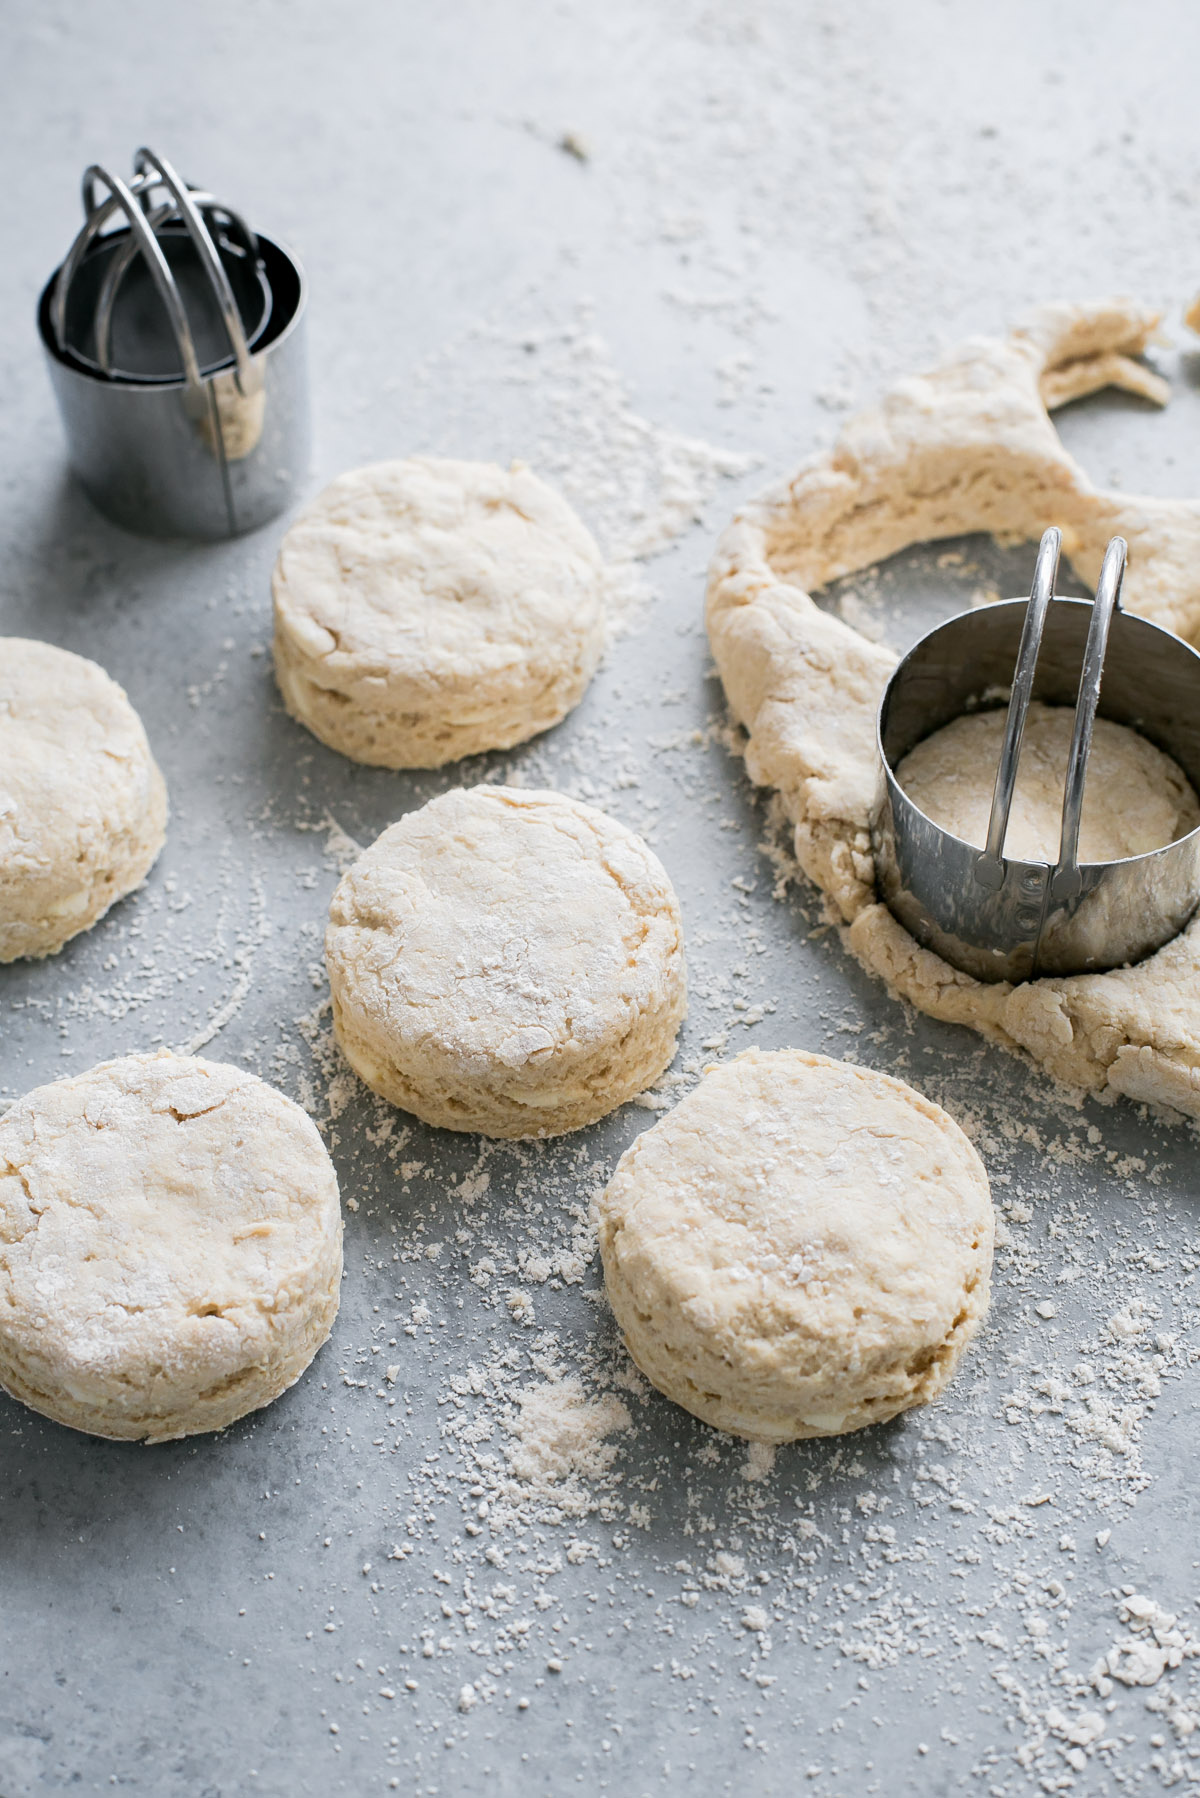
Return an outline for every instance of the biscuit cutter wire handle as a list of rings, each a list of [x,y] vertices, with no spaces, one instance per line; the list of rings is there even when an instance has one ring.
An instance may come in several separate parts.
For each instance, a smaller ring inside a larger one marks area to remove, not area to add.
[[[225,268],[191,190],[167,161],[145,146],[136,152],[134,164],[136,173],[152,179],[156,176],[167,189],[194,244],[215,291],[225,330],[235,357],[238,386],[244,395],[251,391],[251,357],[241,316]]]
[[[976,867],[975,879],[983,886],[997,891],[1005,879],[1004,849],[1019,764],[1020,753],[1049,604],[1053,595],[1061,549],[1061,532],[1052,526],[1041,539],[1029,604],[1021,636],[992,801],[985,849]]]
[[[124,181],[96,162],[88,166],[82,180],[83,220],[64,259],[41,290],[35,315],[74,470],[96,506],[117,524],[143,535],[213,540],[241,535],[274,517],[297,497],[310,465],[310,428],[305,343],[307,286],[301,265],[284,245],[250,229],[242,216],[212,192],[187,182],[163,156],[144,144]]]
[[[238,387],[244,395],[252,391],[252,360],[241,316],[225,269],[200,209],[215,204],[212,195],[189,187],[166,159],[144,145],[136,152],[132,185],[95,163],[86,169],[81,186],[85,219],[59,274],[52,302],[52,321],[59,352],[67,347],[66,312],[71,285],[87,251],[107,223],[120,211],[130,227],[130,239],[108,270],[97,306],[95,329],[98,365],[106,375],[111,373],[111,331],[113,311],[120,283],[135,256],[141,253],[165,307],[189,388],[198,389],[203,382],[194,340],[181,292],[157,237],[162,225],[177,214],[191,238],[214,293],[236,366]],[[249,252],[256,252],[256,240],[237,215],[228,214]],[[166,189],[171,200],[151,210],[148,204],[150,194],[159,187]],[[108,199],[97,200],[97,186],[107,188]]]
[[[1094,600],[1082,667],[1064,795],[1058,864],[1050,883],[1049,896],[1054,902],[1070,899],[1080,891],[1082,883],[1078,855],[1078,847],[1085,782],[1109,636],[1114,614],[1119,608],[1127,555],[1127,542],[1119,536],[1112,539],[1107,548]]]
[[[1079,683],[1064,792],[1058,859],[1046,893],[1049,899],[1060,902],[1076,895],[1081,887],[1078,848],[1085,784],[1112,617],[1119,604],[1127,556],[1126,540],[1115,536],[1108,545],[1091,615]],[[998,891],[1005,879],[1004,849],[1020,758],[1021,748],[1049,606],[1053,597],[1061,549],[1061,531],[1051,526],[1041,539],[1030,599],[1021,636],[991,808],[985,849],[975,869],[975,879],[986,888]]]

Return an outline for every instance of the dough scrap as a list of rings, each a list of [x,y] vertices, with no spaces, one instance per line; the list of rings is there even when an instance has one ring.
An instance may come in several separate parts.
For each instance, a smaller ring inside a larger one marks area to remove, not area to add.
[[[433,768],[482,751],[511,747],[556,724],[579,702],[598,664],[604,641],[606,574],[598,549],[571,506],[525,467],[418,457],[359,468],[334,481],[287,531],[273,576],[276,676],[288,711],[329,746],[360,762],[394,768]]]
[[[1175,761],[1134,730],[1105,718],[1095,719],[1078,845],[1082,863],[1108,862],[1148,853],[1189,834],[1200,822],[1200,805],[1188,779]],[[963,714],[921,741],[895,769],[900,785],[927,817],[963,840],[984,847],[1007,712],[1000,708]],[[1074,707],[1031,703],[1027,716],[1005,845],[1006,854],[1019,860],[1058,861],[1065,778],[1075,719]]]
[[[337,1177],[316,1129],[301,1109],[256,1076],[231,1066],[162,1052],[117,1059],[30,1092],[0,1119],[0,1383],[11,1395],[61,1423],[99,1436],[156,1442],[219,1429],[277,1397],[300,1376],[328,1335],[338,1307],[342,1259]]]
[[[553,1136],[591,1124],[649,1086],[669,1066],[686,1006],[685,964],[678,902],[664,868],[638,836],[600,811],[557,793],[485,785],[448,792],[386,830],[345,875],[332,900],[326,946],[336,1038],[363,1081],[387,1099],[435,1126],[501,1137]]]
[[[627,1150],[600,1202],[599,1238],[608,1295],[633,1359],[658,1389],[708,1423],[754,1440],[778,1442],[855,1430],[932,1399],[947,1385],[987,1310],[995,1219],[986,1172],[967,1137],[941,1109],[898,1079],[801,1051],[750,1051],[708,1072],[696,1088]]]
[[[94,925],[114,903],[140,885],[163,846],[167,813],[166,789],[140,721],[122,689],[95,662],[41,641],[0,637],[0,963],[55,954],[76,935]]]
[[[749,735],[744,756],[752,780],[778,790],[794,830],[796,859],[841,914],[852,951],[895,992],[936,1018],[969,1025],[1007,1048],[1025,1050],[1058,1080],[1108,1097],[1121,1094],[1162,1104],[1200,1119],[1200,916],[1179,937],[1132,970],[983,986],[920,947],[876,899],[869,822],[876,792],[875,714],[896,657],[816,606],[808,592],[918,542],[983,530],[1009,540],[1032,539],[1057,524],[1074,567],[1095,582],[1109,537],[1122,533],[1131,547],[1123,603],[1192,641],[1200,640],[1200,501],[1163,500],[1098,490],[1061,445],[1045,407],[1114,383],[1149,397],[1165,399],[1165,388],[1132,358],[1145,350],[1161,315],[1130,300],[1044,306],[1006,338],[973,338],[930,373],[902,382],[875,408],[848,422],[834,446],[739,510],[718,543],[710,569],[706,610],[710,642],[732,711]]]

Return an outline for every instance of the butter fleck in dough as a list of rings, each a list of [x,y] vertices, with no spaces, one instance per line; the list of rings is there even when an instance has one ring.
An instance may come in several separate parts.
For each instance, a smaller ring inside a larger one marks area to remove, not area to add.
[[[502,1137],[553,1136],[594,1122],[650,1085],[669,1066],[686,1006],[685,964],[679,906],[664,867],[636,834],[598,810],[557,793],[485,785],[446,793],[389,828],[350,869],[334,894],[325,941],[335,1032],[347,1059],[367,1084],[393,1103],[436,1126]]]
[[[764,1443],[838,1434],[881,1421],[935,1397],[948,1383],[987,1309],[995,1220],[987,1176],[968,1138],[942,1110],[897,1079],[797,1050],[751,1051],[716,1069],[626,1152],[601,1200],[599,1236],[607,1293],[633,1359],[660,1391],[714,1426]]]

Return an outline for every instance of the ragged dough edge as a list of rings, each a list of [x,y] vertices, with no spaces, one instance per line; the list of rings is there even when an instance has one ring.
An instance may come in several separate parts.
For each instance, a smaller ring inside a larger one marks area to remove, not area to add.
[[[746,731],[745,760],[751,779],[780,792],[803,872],[831,899],[853,953],[893,991],[933,1017],[970,1026],[990,1040],[1028,1054],[1058,1081],[1108,1098],[1121,1095],[1200,1118],[1200,917],[1160,952],[1132,969],[1009,985],[978,983],[918,944],[877,900],[868,825],[876,793],[875,714],[896,657],[816,606],[808,593],[919,542],[985,530],[1004,540],[1033,540],[1054,524],[1076,569],[1094,583],[1110,536],[1121,533],[1131,546],[1125,604],[1193,642],[1200,642],[1200,501],[1146,498],[1098,489],[1062,446],[1046,409],[1112,384],[1162,403],[1167,385],[1136,360],[1153,337],[1161,314],[1129,299],[1044,306],[1004,338],[970,338],[933,371],[901,382],[874,408],[847,422],[835,444],[739,510],[718,542],[709,573],[706,616],[710,643],[733,715]]]

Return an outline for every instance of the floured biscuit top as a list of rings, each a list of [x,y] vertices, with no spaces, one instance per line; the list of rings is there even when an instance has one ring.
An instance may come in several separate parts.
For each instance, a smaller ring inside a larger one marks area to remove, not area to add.
[[[418,457],[355,469],[331,483],[288,530],[274,572],[276,670],[287,708],[329,745],[361,761],[395,767],[434,766],[484,750],[511,746],[554,724],[578,701],[596,667],[603,644],[605,571],[594,540],[568,503],[525,467]]]
[[[0,637],[0,961],[54,953],[140,883],[164,843],[167,793],[139,718],[119,685],[91,660],[41,641]]]
[[[420,678],[455,677],[466,662],[480,675],[509,666],[543,636],[560,632],[566,618],[596,614],[599,559],[594,542],[569,505],[526,468],[418,457],[357,469],[335,480],[291,527],[280,550],[276,594],[295,628],[334,670],[367,676],[390,669]]]
[[[609,1294],[635,1360],[666,1393],[717,1426],[770,1441],[854,1429],[929,1398],[944,1385],[986,1307],[994,1220],[986,1176],[970,1143],[947,1115],[900,1081],[799,1051],[750,1052],[715,1070],[625,1154],[601,1203],[601,1245]]]
[[[1179,764],[1134,730],[1105,718],[1096,718],[1088,762],[1079,843],[1079,861],[1090,865],[1149,853],[1186,835],[1200,823],[1200,803]],[[925,739],[905,756],[895,771],[899,783],[927,817],[966,842],[984,846],[1007,714],[1003,709],[964,714]],[[1009,858],[1057,862],[1065,780],[1075,720],[1075,708],[1032,703],[1027,716],[1004,852]]]
[[[27,1094],[0,1121],[0,1384],[47,1414],[100,1434],[155,1438],[220,1427],[290,1385],[327,1333],[337,1305],[342,1236],[336,1177],[319,1135],[304,1112],[258,1077],[227,1065],[162,1053],[113,1061]]]
[[[668,876],[641,838],[601,812],[558,793],[484,786],[447,793],[388,829],[343,878],[331,906],[326,948],[339,1039],[352,1063],[375,1089],[436,1124],[533,1135],[593,1120],[656,1078],[670,1058],[684,1003],[684,966],[678,906]]]
[[[595,811],[554,794],[483,787],[447,795],[385,832],[345,876],[331,908],[330,952],[353,978],[376,978],[379,997],[407,1033],[433,1037],[468,1063],[497,1061],[515,1067],[573,1044],[587,1046],[610,1029],[613,1008],[634,1013],[646,1000],[657,971],[653,948],[675,938],[674,919],[662,916],[665,882],[659,868],[633,835]]]

